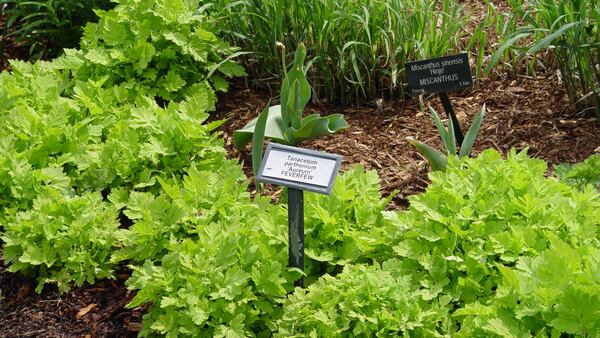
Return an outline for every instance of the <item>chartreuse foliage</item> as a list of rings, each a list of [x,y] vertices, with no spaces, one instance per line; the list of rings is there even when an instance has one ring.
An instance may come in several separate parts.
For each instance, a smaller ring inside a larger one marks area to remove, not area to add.
[[[6,230],[4,259],[12,271],[30,271],[38,274],[39,292],[45,282],[57,283],[61,291],[67,290],[72,280],[78,284],[109,276],[112,263],[108,261],[117,238],[115,218],[137,221],[143,217],[135,212],[136,203],[163,198],[163,184],[182,181],[185,173],[219,171],[222,166],[228,166],[221,140],[213,132],[222,122],[204,123],[217,100],[213,89],[226,90],[226,77],[242,74],[244,70],[233,63],[235,49],[221,42],[208,30],[209,24],[193,1],[144,1],[122,0],[112,12],[99,11],[100,23],[87,25],[80,50],[69,50],[61,57],[50,62],[27,63],[12,61],[12,73],[0,73],[0,227]],[[163,242],[157,241],[157,249],[146,254],[160,256]],[[238,167],[230,182],[236,182],[241,172]],[[128,215],[120,215],[119,208],[129,207]],[[83,238],[79,242],[74,235],[79,232]],[[98,227],[99,235],[92,232],[92,227]]]
[[[269,335],[276,330],[275,322],[283,312],[282,305],[286,294],[293,290],[293,283],[301,274],[287,267],[287,222],[285,209],[280,205],[273,205],[261,197],[251,202],[247,190],[247,183],[239,183],[243,176],[238,165],[228,162],[216,172],[191,170],[182,182],[160,180],[165,193],[155,198],[149,194],[132,193],[124,213],[136,221],[129,230],[121,230],[118,235],[123,247],[114,256],[116,260],[129,259],[135,263],[132,278],[127,282],[130,288],[139,289],[137,296],[129,306],[133,307],[149,303],[154,305],[146,316],[143,335],[157,334],[203,336],[226,336],[262,334]],[[356,167],[337,179],[331,199],[319,199],[316,194],[307,194],[307,215],[319,211],[306,220],[307,238],[307,253],[313,250],[318,253],[326,247],[323,243],[331,242],[331,247],[340,249],[323,261],[328,252],[315,262],[311,253],[308,265],[322,264],[326,270],[334,270],[335,265],[357,261],[371,252],[383,237],[377,230],[383,221],[380,212],[389,202],[380,198],[376,174]],[[315,280],[322,274],[321,269],[309,268],[306,272],[310,280]],[[341,227],[337,235],[322,230],[324,223],[330,229]]]
[[[162,109],[152,100],[141,95],[132,104],[120,98],[128,96],[128,90],[122,87],[103,88],[103,81],[68,81],[62,71],[52,69],[55,65],[47,63],[30,64],[14,61],[12,76],[4,72],[0,77],[0,96],[4,99],[2,105],[0,135],[3,156],[0,160],[3,164],[0,170],[0,194],[3,206],[18,206],[26,208],[37,194],[38,188],[43,185],[66,185],[62,176],[66,175],[77,192],[110,188],[148,188],[157,187],[156,177],[162,175],[170,176],[183,174],[192,161],[205,162],[223,156],[222,141],[210,134],[220,123],[202,124],[208,117],[207,111],[214,109],[213,91],[204,84],[194,86],[195,95],[180,103],[173,103]]]
[[[384,223],[380,229],[389,231],[387,246],[378,247],[378,256],[383,260],[382,268],[346,265],[341,275],[323,277],[305,290],[297,289],[284,304],[284,315],[278,322],[280,336],[368,336],[379,335],[484,337],[497,336],[510,337],[569,334],[574,336],[593,337],[597,335],[600,318],[598,307],[600,276],[598,272],[600,244],[600,195],[590,184],[580,191],[552,178],[545,178],[546,164],[542,161],[529,158],[525,153],[510,153],[506,161],[494,150],[486,150],[476,159],[449,157],[447,172],[433,172],[426,192],[412,198],[410,208],[404,212],[383,211]],[[386,249],[397,257],[386,261]]]
[[[418,291],[419,287],[418,281],[395,267],[401,263],[397,259],[384,262],[381,268],[376,264],[371,266],[359,265],[347,265],[342,273],[334,277],[326,275],[306,289],[297,289],[284,304],[284,315],[278,322],[278,332],[275,337],[344,337],[407,336],[428,337],[441,336],[440,332],[444,332],[449,322],[449,297],[441,297],[433,301],[421,298]]]
[[[422,296],[425,300],[449,295],[457,308],[472,303],[491,304],[496,302],[497,287],[507,278],[501,273],[521,262],[536,258],[549,249],[551,241],[562,240],[577,250],[581,248],[600,248],[600,194],[590,185],[582,191],[576,190],[554,179],[544,177],[547,168],[543,161],[528,158],[525,153],[510,153],[507,160],[502,160],[497,152],[489,150],[484,152],[476,159],[464,159],[460,162],[454,157],[450,158],[447,173],[435,172],[430,175],[432,182],[425,193],[411,198],[411,208],[393,219],[401,233],[401,240],[393,249],[403,260],[405,267],[423,285]],[[532,334],[537,334],[537,328],[551,326],[551,319],[542,318],[532,324],[525,318],[519,317],[520,323]],[[565,273],[569,283],[578,284],[578,279],[574,274]],[[464,324],[461,329],[467,332],[466,336],[470,336],[468,327]],[[499,312],[492,314],[494,318],[503,314]]]
[[[96,11],[101,20],[96,24],[89,24],[85,27],[80,50],[66,50],[66,59],[76,76],[81,79],[93,78],[97,79],[108,75],[106,86],[118,85],[139,90],[151,97],[158,96],[165,100],[180,100],[186,96],[194,85],[207,81],[217,90],[224,91],[229,87],[226,78],[245,74],[244,69],[230,59],[240,54],[237,49],[220,40],[211,30],[212,25],[198,6],[198,1],[186,0],[119,0],[119,5],[110,11]]]
[[[263,199],[259,204],[237,203],[238,208],[226,217],[207,223],[201,222],[202,213],[188,216],[184,224],[194,236],[188,235],[186,239],[172,240],[168,247],[168,252],[157,263],[147,260],[143,265],[133,267],[134,273],[127,283],[130,288],[140,289],[128,307],[134,307],[148,303],[153,305],[144,317],[144,329],[140,336],[166,335],[170,337],[183,336],[247,336],[260,333],[269,334],[274,328],[273,320],[280,315],[282,298],[293,288],[293,282],[300,274],[287,268],[284,213],[277,211],[278,207],[270,205]]]
[[[143,262],[147,259],[158,260],[164,255],[170,244],[182,238],[191,237],[195,238],[204,225],[226,221],[241,208],[256,208],[251,206],[244,175],[240,167],[232,161],[223,159],[214,161],[209,168],[201,165],[190,168],[183,179],[159,179],[162,190],[160,194],[156,195],[149,192],[141,192],[133,191],[129,194],[123,190],[117,191],[109,196],[109,200],[120,206],[125,206],[124,214],[135,223],[128,229],[119,230],[118,236],[122,247],[115,254],[113,259],[119,261],[127,259],[135,263]]]
[[[395,230],[383,227],[383,213],[394,193],[387,198],[381,198],[379,177],[375,171],[365,171],[362,166],[355,166],[336,178],[336,182],[331,195],[311,194],[306,194],[305,213],[305,252],[307,259],[307,272],[319,276],[322,270],[332,272],[336,268],[352,262],[366,261],[368,259],[380,259],[387,251],[381,247],[389,244],[389,231]]]
[[[116,207],[103,201],[100,193],[86,193],[80,196],[70,196],[64,192],[47,188],[42,194],[34,200],[32,209],[18,212],[15,217],[5,224],[5,231],[1,238],[4,242],[3,258],[10,272],[21,271],[37,276],[38,284],[36,291],[40,292],[46,283],[56,283],[61,292],[69,290],[71,281],[80,286],[85,282],[92,283],[99,278],[112,277],[112,265],[109,261],[118,225]]]
[[[478,302],[469,304],[453,314],[463,322],[463,328],[458,336],[463,337],[486,336],[492,334],[505,337],[556,336],[567,334],[577,337],[597,337],[600,333],[600,249],[596,246],[573,246],[557,238],[550,238],[550,248],[533,257],[520,257],[513,269],[499,264],[498,268],[502,275],[502,280],[494,298],[484,304]]]
[[[567,164],[563,164],[559,165],[554,168],[554,174],[562,180],[569,184],[582,190],[587,184],[591,184],[597,187],[600,192],[600,154],[593,154],[582,162],[573,165]]]

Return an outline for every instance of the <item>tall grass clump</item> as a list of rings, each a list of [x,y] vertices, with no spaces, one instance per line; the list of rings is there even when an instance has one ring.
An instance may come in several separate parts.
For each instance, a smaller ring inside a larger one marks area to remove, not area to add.
[[[512,10],[504,8],[488,0],[484,0],[484,16],[474,28],[468,40],[464,49],[471,52],[473,65],[472,66],[475,76],[477,79],[486,77],[493,78],[501,74],[507,74],[514,75],[518,74],[535,75],[536,65],[535,59],[530,56],[524,55],[514,48],[507,48],[498,53],[490,72],[486,73],[486,67],[490,61],[490,55],[496,49],[498,45],[504,45],[516,30],[519,28],[522,18],[518,17]],[[508,0],[509,3],[522,3],[524,0]]]
[[[402,83],[404,79],[404,62],[419,59],[439,56],[460,50],[461,39],[466,33],[463,28],[465,21],[462,5],[450,0],[388,0],[366,0],[362,1],[344,0],[264,0],[242,0],[233,2],[226,0],[204,1],[204,5],[216,20],[219,28],[233,44],[253,53],[245,57],[244,63],[251,77],[263,84],[276,88],[275,83],[281,79],[283,71],[279,58],[276,42],[284,43],[288,51],[294,51],[302,41],[308,47],[308,59],[312,66],[308,76],[310,82],[314,84],[314,98],[338,104],[345,104],[383,97],[393,97],[402,93]]]
[[[508,36],[498,47],[491,59],[486,70],[488,74],[508,49],[517,50],[523,55],[533,55],[539,51],[546,50],[552,51],[551,56],[557,60],[560,74],[568,95],[578,111],[584,112],[594,110],[600,122],[600,2],[593,0],[557,1],[545,0],[511,0],[509,4],[517,17],[523,17],[522,25]]]

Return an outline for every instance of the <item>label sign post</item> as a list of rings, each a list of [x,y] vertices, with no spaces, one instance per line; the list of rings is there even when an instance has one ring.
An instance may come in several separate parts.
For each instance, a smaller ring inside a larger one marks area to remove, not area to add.
[[[411,91],[421,93],[437,93],[447,114],[451,118],[455,128],[455,134],[457,142],[461,145],[464,137],[447,93],[448,91],[462,88],[471,87],[473,84],[467,52],[455,55],[442,57],[433,59],[423,60],[405,63],[408,86]]]
[[[339,155],[320,152],[273,143],[269,143],[266,150],[256,177],[256,181],[284,186],[288,188],[288,266],[304,270],[304,211],[303,190],[330,195],[335,178],[339,169],[342,157]],[[303,287],[305,278],[301,278],[296,285]]]

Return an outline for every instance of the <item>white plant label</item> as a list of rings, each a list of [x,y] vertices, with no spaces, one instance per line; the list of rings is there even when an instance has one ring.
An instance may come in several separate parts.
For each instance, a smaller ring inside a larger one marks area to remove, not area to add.
[[[324,193],[329,193],[331,187],[338,169],[341,158],[339,155],[335,155],[298,148],[274,144],[270,144],[266,152],[259,172],[258,179],[265,182],[278,184],[294,188]]]

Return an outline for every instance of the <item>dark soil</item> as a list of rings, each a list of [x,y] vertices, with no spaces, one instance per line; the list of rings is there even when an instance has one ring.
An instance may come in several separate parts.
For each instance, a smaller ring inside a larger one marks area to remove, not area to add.
[[[450,95],[463,131],[467,129],[474,116],[485,102],[487,113],[474,148],[474,155],[487,148],[493,148],[505,154],[512,148],[526,149],[531,156],[543,159],[552,165],[565,162],[574,163],[600,151],[600,126],[592,116],[580,116],[569,103],[558,79],[552,76],[547,78],[518,77],[514,79],[478,82],[473,90],[454,93]],[[390,209],[404,209],[409,203],[408,197],[424,190],[429,170],[427,163],[405,140],[410,135],[439,149],[441,144],[432,119],[426,109],[421,111],[417,99],[405,100],[341,109],[324,105],[311,105],[307,113],[343,113],[351,127],[341,133],[305,143],[303,147],[343,155],[342,171],[353,165],[361,164],[368,169],[377,170],[381,179],[382,193],[386,195],[395,192]],[[8,273],[0,261],[0,337],[134,337],[141,328],[141,318],[146,308],[124,309],[124,305],[135,295],[123,286],[129,275],[127,271],[120,272],[114,280],[103,280],[92,286],[84,286],[62,295],[48,285],[40,295],[34,293],[36,282],[19,274]],[[230,156],[244,160],[244,171],[251,177],[249,148],[240,152],[233,147],[232,131],[242,127],[262,110],[269,97],[267,93],[233,85],[229,93],[220,97],[218,107],[212,119],[227,119],[221,130]],[[0,60],[0,70],[7,68],[9,58],[27,58],[27,50],[22,46],[13,46],[9,38]],[[424,108],[430,104],[444,117],[442,106],[436,96],[423,99]],[[276,199],[279,189],[271,186],[266,191]]]
[[[0,305],[0,337],[135,337],[141,328],[141,317],[145,308],[130,310],[123,307],[134,297],[133,293],[125,288],[123,282],[129,277],[129,273],[120,273],[115,280],[102,280],[94,285],[75,289],[61,296],[53,286],[46,286],[41,294],[35,293],[36,281],[25,277],[19,273],[13,274],[6,271],[0,266],[0,283],[2,294]]]

